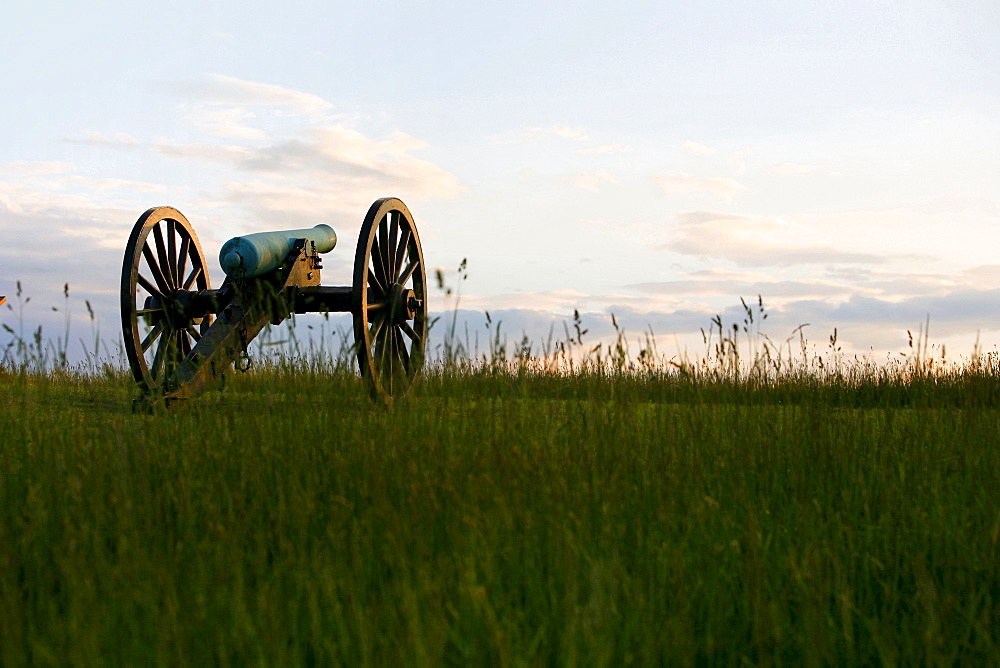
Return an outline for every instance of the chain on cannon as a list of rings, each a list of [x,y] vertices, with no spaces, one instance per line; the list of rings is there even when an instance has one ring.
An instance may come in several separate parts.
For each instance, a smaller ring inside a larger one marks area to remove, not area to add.
[[[373,203],[363,221],[356,249],[352,287],[321,286],[321,255],[334,249],[338,239],[332,227],[323,223],[311,228],[249,234],[231,239],[220,250],[219,260],[226,277],[220,289],[212,289],[202,247],[188,219],[173,207],[149,208],[135,223],[124,256],[121,281],[121,314],[126,355],[141,393],[136,404],[146,406],[199,396],[233,364],[249,369],[249,344],[267,325],[276,325],[295,314],[314,312],[350,312],[353,317],[357,365],[373,399],[389,404],[407,394],[421,372],[428,327],[425,270],[419,237],[408,207],[398,198],[382,198]]]

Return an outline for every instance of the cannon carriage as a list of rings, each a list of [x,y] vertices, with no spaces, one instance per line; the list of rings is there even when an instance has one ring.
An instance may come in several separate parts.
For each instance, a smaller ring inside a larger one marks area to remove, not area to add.
[[[419,237],[408,207],[396,197],[375,200],[363,220],[355,253],[353,285],[344,287],[320,285],[321,255],[336,247],[336,233],[328,224],[306,229],[258,233],[230,239],[220,250],[220,264],[227,276],[219,289],[212,288],[202,247],[189,221],[173,207],[149,208],[134,224],[124,256],[121,280],[121,312],[125,351],[140,393],[136,403],[148,406],[198,396],[232,365],[248,366],[248,345],[266,326],[279,324],[294,314],[313,312],[349,312],[353,315],[354,346],[358,367],[372,397],[388,405],[406,394],[418,377],[423,363],[427,329],[426,275]]]

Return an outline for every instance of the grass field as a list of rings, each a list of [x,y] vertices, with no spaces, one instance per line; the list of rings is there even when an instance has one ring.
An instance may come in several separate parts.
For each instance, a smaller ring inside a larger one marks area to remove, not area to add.
[[[133,382],[122,373],[0,372],[0,661],[3,665],[38,664],[574,665],[688,664],[1000,664],[1000,373],[989,365],[938,374],[787,375],[766,381],[745,376],[669,373],[551,373],[483,368],[430,372],[410,399],[386,410],[373,406],[353,373],[288,364],[228,378],[226,389],[167,413],[132,414]]]

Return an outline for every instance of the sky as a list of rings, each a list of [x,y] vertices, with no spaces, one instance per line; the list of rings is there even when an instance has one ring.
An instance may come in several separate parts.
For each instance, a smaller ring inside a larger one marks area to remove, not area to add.
[[[1000,2],[976,2],[504,2],[116,1],[6,0],[0,30],[0,292],[9,298],[0,320],[12,328],[61,333],[65,321],[63,285],[69,283],[72,327],[85,339],[93,329],[82,301],[90,302],[105,339],[119,336],[119,281],[126,240],[137,217],[150,206],[175,205],[192,222],[208,258],[214,288],[221,284],[217,250],[228,238],[245,233],[329,223],[338,231],[339,245],[324,261],[323,284],[349,286],[357,231],[373,199],[400,196],[414,214],[429,269],[441,268],[453,295],[434,289],[431,310],[460,313],[462,326],[485,333],[485,311],[516,341],[524,334],[539,342],[578,310],[594,342],[611,333],[611,313],[634,341],[653,330],[662,352],[692,357],[705,351],[700,332],[715,317],[742,322],[741,298],[767,308],[766,335],[780,344],[801,324],[810,341],[824,345],[835,328],[843,351],[884,359],[907,349],[907,335],[930,321],[930,340],[956,358],[1000,344]],[[467,280],[455,270],[467,258]]]

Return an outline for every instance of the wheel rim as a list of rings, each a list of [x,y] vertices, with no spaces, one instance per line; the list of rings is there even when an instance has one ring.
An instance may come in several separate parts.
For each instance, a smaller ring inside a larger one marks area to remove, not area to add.
[[[356,257],[353,289],[355,338],[359,368],[373,395],[388,403],[405,395],[418,377],[423,364],[427,327],[426,277],[420,241],[411,214],[403,202],[395,198],[385,198],[376,201],[368,211],[359,235]]]
[[[130,236],[123,262],[121,293],[122,323],[125,349],[135,380],[144,392],[166,391],[166,383],[179,363],[191,350],[211,324],[212,315],[193,319],[184,312],[192,294],[211,288],[204,255],[191,225],[181,213],[170,206],[148,209],[136,222]]]

